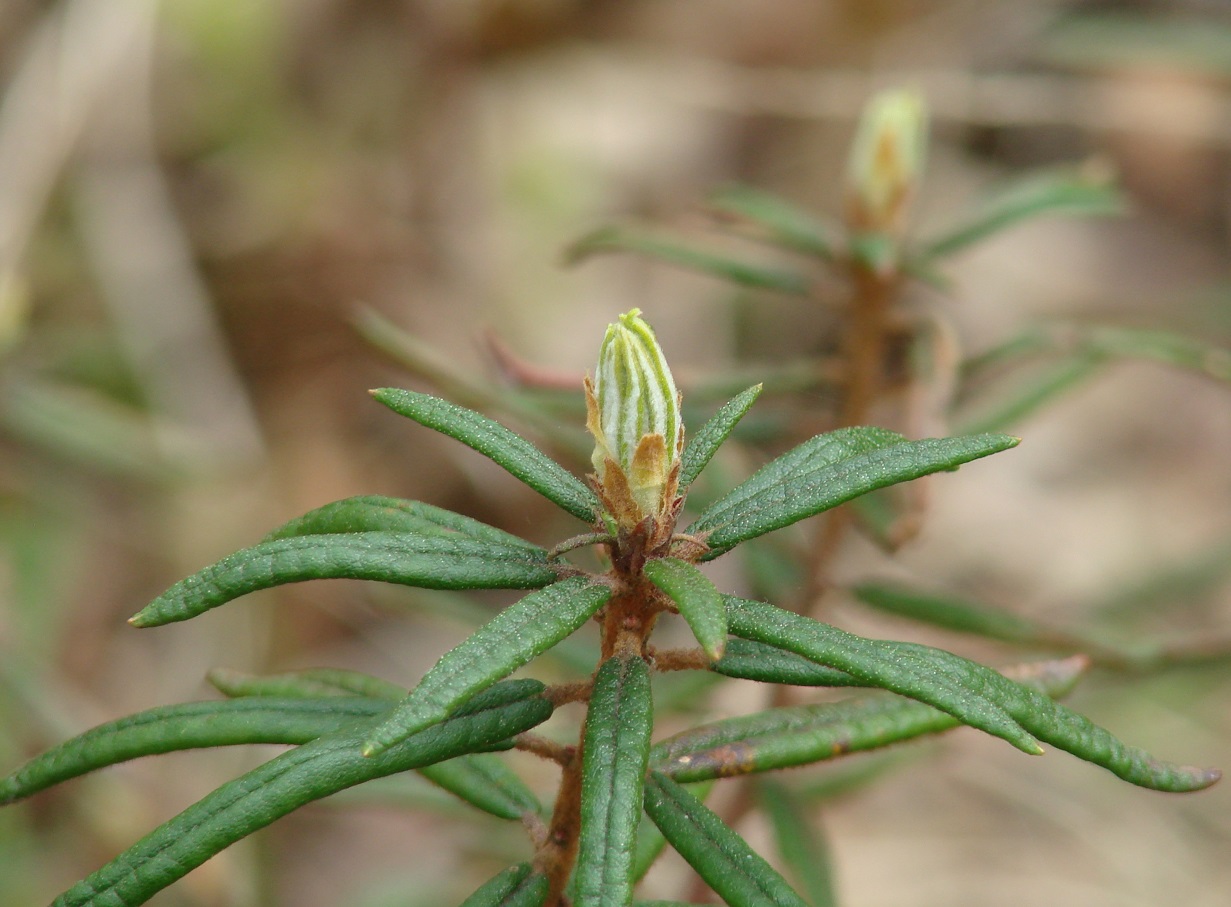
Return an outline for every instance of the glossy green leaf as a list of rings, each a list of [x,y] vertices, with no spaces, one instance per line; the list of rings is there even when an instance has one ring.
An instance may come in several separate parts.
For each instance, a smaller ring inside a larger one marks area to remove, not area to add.
[[[575,242],[566,253],[566,262],[573,264],[602,253],[630,252],[649,256],[674,265],[709,275],[745,287],[767,289],[795,295],[804,295],[809,292],[810,282],[801,272],[736,259],[723,252],[708,250],[650,230],[625,227],[605,227]]]
[[[736,426],[761,393],[763,385],[757,384],[744,391],[721,407],[717,413],[690,437],[681,458],[681,468],[679,483],[681,493],[686,492],[688,488],[710,461],[718,449],[727,439]]]
[[[0,803],[8,803],[92,771],[143,756],[197,748],[261,743],[280,744],[302,744],[362,718],[369,718],[390,710],[389,702],[357,697],[319,699],[266,697],[245,699],[186,703],[152,709],[100,725],[37,756],[0,781]]]
[[[709,558],[716,557],[741,542],[784,527],[873,490],[941,471],[1016,446],[1019,440],[1002,434],[910,441],[895,433],[875,428],[847,428],[816,436],[767,464],[709,508],[686,530],[691,534],[708,534]]]
[[[528,662],[579,628],[610,598],[611,590],[587,577],[571,577],[533,593],[508,607],[441,658],[397,707],[392,715],[374,731],[365,743],[365,753],[378,754],[411,734],[441,720],[457,705]]]
[[[800,655],[773,646],[747,639],[729,638],[722,658],[711,665],[711,670],[728,677],[770,683],[804,686],[839,687],[861,687],[863,683],[846,672],[820,665]]]
[[[1028,174],[1004,187],[981,203],[962,220],[925,241],[921,253],[923,260],[933,260],[953,254],[970,246],[995,233],[1035,217],[1046,215],[1103,216],[1125,213],[1126,205],[1123,195],[1105,176],[1074,168],[1066,168],[1048,172]]]
[[[600,504],[592,491],[579,479],[546,455],[526,439],[479,413],[431,395],[401,389],[385,388],[372,391],[374,398],[395,412],[457,440],[489,458],[527,485],[567,512],[588,523],[593,523],[601,511]]]
[[[519,820],[528,814],[537,814],[542,807],[534,794],[504,760],[493,755],[473,753],[420,768],[419,773],[435,784],[474,806],[495,816],[510,820]]]
[[[419,502],[384,496],[369,495],[343,499],[315,509],[273,531],[266,537],[266,541],[297,536],[375,531],[390,532],[404,532],[419,536],[462,537],[481,542],[518,546],[538,551],[536,546],[512,534],[449,510]]]
[[[764,603],[727,597],[728,617],[732,633],[786,649],[847,672],[873,686],[881,687],[936,707],[967,724],[1004,739],[1028,753],[1042,753],[1035,737],[1113,772],[1122,779],[1147,788],[1175,792],[1195,790],[1210,786],[1221,776],[1219,771],[1161,762],[1136,747],[1127,746],[1099,726],[1032,689],[1012,681],[987,668],[941,650],[915,644],[866,639]]]
[[[644,574],[674,602],[707,656],[715,661],[721,658],[727,641],[727,624],[723,599],[713,583],[692,564],[675,558],[656,558],[645,562]]]
[[[513,866],[492,878],[463,902],[461,907],[541,907],[548,893],[549,881],[546,876],[534,871],[530,863],[522,863]]]
[[[346,534],[301,536],[264,542],[231,555],[175,584],[129,620],[136,627],[150,627],[188,619],[251,592],[289,583],[328,578],[364,579],[437,589],[530,588],[544,586],[558,578],[543,550],[461,538],[420,537],[400,532],[361,532]]]
[[[702,879],[732,907],[807,907],[806,903],[768,863],[751,849],[747,842],[687,790],[663,774],[651,772],[646,782],[644,800],[646,811],[673,847],[695,869]]]
[[[582,762],[581,825],[576,870],[576,895],[573,903],[579,907],[624,907],[632,901],[634,847],[653,723],[653,709],[648,667],[643,659],[635,657],[607,659],[596,673],[585,724]]]
[[[775,195],[744,185],[735,184],[722,187],[709,196],[709,204],[717,210],[753,222],[764,230],[766,240],[775,245],[818,257],[824,260],[831,260],[837,242],[835,228],[814,215]]]
[[[360,747],[373,722],[357,721],[280,755],[219,788],[149,834],[131,848],[56,899],[52,907],[135,907],[235,842],[304,805],[365,781],[420,767],[495,745],[544,721],[552,713],[552,705],[540,695],[544,685],[534,681],[512,681],[485,692],[460,709],[448,721],[425,730],[376,757],[364,757]],[[233,703],[262,702],[258,699],[233,701]]]
[[[652,766],[679,781],[699,781],[805,765],[851,753],[864,751],[961,726],[957,718],[922,703],[896,696],[877,694],[837,702],[778,708],[701,725],[682,732],[655,745],[651,753]],[[1050,695],[1061,695],[1071,687],[1087,663],[1081,658],[1028,666],[1019,675]]]
[[[769,820],[777,850],[785,866],[802,888],[811,907],[834,907],[837,903],[833,879],[832,859],[826,843],[799,802],[798,796],[783,783],[765,778],[756,785],[759,798]]]

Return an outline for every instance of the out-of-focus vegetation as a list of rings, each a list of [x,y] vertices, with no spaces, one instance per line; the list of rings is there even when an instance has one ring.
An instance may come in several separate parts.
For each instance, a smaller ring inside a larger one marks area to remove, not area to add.
[[[1118,174],[1133,210],[1119,220],[1040,220],[965,251],[946,263],[947,290],[912,290],[912,306],[942,312],[969,364],[996,380],[998,356],[1037,356],[1039,371],[1015,410],[959,409],[974,422],[999,419],[1026,440],[1010,461],[988,464],[934,502],[924,534],[888,562],[871,546],[850,542],[843,569],[927,580],[1049,626],[1097,625],[1113,636],[1227,634],[1231,403],[1217,351],[1231,345],[1226,192],[1231,14],[1210,3],[602,2],[357,2],[18,0],[0,6],[0,694],[0,763],[6,766],[93,723],[153,705],[201,696],[211,666],[266,672],[319,664],[360,667],[409,684],[477,619],[450,600],[353,584],[292,586],[185,626],[137,633],[123,619],[173,581],[310,507],[355,493],[393,493],[454,508],[541,541],[557,538],[550,509],[487,464],[406,429],[366,399],[367,387],[406,381],[407,358],[449,392],[486,394],[584,467],[579,396],[540,390],[557,408],[527,407],[509,377],[534,367],[537,384],[577,388],[601,325],[634,304],[651,316],[685,386],[729,371],[733,391],[774,369],[782,414],[823,413],[824,393],[785,366],[835,346],[833,312],[627,255],[562,269],[561,250],[611,220],[649,222],[714,239],[699,214],[713,186],[739,180],[821,212],[841,210],[841,168],[858,110],[876,85],[910,83],[926,96],[935,118],[920,220],[939,233],[970,200],[1021,169],[1089,158]],[[859,762],[811,770],[804,782],[822,791],[842,899],[850,903],[1020,903],[1006,889],[1054,904],[1219,903],[1229,888],[1227,788],[1182,801],[1125,792],[1091,769],[1059,760],[1031,761],[971,739],[917,748],[867,786]],[[479,842],[433,789],[400,785],[378,804],[366,793],[293,816],[205,866],[154,902],[193,905],[436,903],[463,894],[516,854],[516,831],[492,823]],[[256,757],[221,751],[117,768],[0,812],[0,903],[39,904]],[[1227,668],[1218,662],[1135,676],[1116,664],[1079,687],[1074,704],[1147,747],[1217,765],[1231,749]],[[958,639],[846,601],[836,617],[860,631],[956,645]],[[1142,341],[1165,329],[1195,340],[1187,350]],[[1029,395],[1058,383],[1070,392],[1035,410]],[[697,698],[695,708],[734,714],[741,704]],[[1114,323],[1120,333],[1082,331],[1093,321]]]

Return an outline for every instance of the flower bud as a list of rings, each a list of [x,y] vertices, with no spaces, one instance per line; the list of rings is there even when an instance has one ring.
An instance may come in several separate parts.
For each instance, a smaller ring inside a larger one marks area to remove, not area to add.
[[[900,234],[923,169],[927,143],[927,115],[925,103],[919,92],[899,89],[879,92],[866,105],[848,158],[846,196],[848,227],[856,234],[876,233],[890,236]]]
[[[588,413],[587,426],[597,442],[592,459],[610,511],[618,523],[627,527],[650,515],[660,515],[671,505],[678,474],[678,459],[683,437],[678,394],[669,368],[650,326],[641,318],[639,309],[633,309],[609,326],[601,347],[595,378],[586,382]]]

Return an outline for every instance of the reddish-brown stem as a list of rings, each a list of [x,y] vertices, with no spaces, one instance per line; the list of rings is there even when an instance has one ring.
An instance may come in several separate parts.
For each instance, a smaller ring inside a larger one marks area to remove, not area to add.
[[[653,649],[652,646],[649,652],[653,666],[657,671],[664,672],[686,670],[708,670],[711,662],[708,656],[699,648]]]
[[[515,749],[532,754],[567,767],[575,759],[577,750],[575,746],[560,743],[533,733],[526,732],[518,735],[514,738]]]

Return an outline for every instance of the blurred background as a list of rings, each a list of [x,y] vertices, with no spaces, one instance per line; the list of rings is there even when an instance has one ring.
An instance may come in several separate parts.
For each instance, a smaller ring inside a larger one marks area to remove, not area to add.
[[[484,337],[497,337],[521,364],[577,387],[609,320],[636,305],[655,326],[684,389],[716,375],[741,374],[828,347],[834,320],[796,299],[753,293],[633,255],[563,267],[562,250],[596,226],[630,219],[690,230],[716,184],[745,181],[821,213],[840,212],[843,163],[861,105],[881,86],[916,86],[933,111],[932,144],[914,222],[942,223],[985,188],[1025,168],[1093,160],[1117,173],[1132,206],[1120,219],[1044,219],[998,235],[952,261],[948,289],[917,289],[918,305],[942,312],[966,356],[997,346],[1042,317],[1074,317],[1171,330],[1224,349],[1231,345],[1231,7],[1219,2],[824,0],[4,0],[0,15],[0,770],[90,725],[151,706],[211,695],[202,677],[214,665],[264,672],[318,665],[360,668],[408,685],[498,597],[463,601],[356,583],[312,583],[260,594],[183,625],[136,632],[123,621],[168,585],[308,509],[351,494],[379,493],[428,500],[550,544],[577,529],[493,465],[371,403],[366,389],[389,384],[460,391],[508,382]],[[1231,388],[1195,371],[1124,360],[1012,427],[1022,447],[934,482],[925,531],[892,560],[856,541],[842,566],[848,578],[878,571],[954,589],[1051,623],[1120,620],[1139,634],[1210,639],[1231,637]],[[1179,798],[1138,790],[1061,753],[1031,760],[999,742],[964,730],[910,749],[896,770],[825,803],[841,904],[1223,905],[1231,885],[1231,787]],[[195,907],[453,904],[525,849],[518,830],[484,818],[468,823],[423,787],[311,806],[212,861],[152,902]],[[269,753],[229,750],[162,757],[106,771],[0,811],[0,902],[43,904],[178,810]],[[1225,664],[1128,676],[1096,671],[1069,702],[1128,741],[1175,760],[1231,767],[1231,680]],[[1001,665],[1021,655],[844,604],[829,617],[858,633],[925,640]],[[586,451],[577,394],[544,440],[581,470]],[[733,683],[696,713],[739,712],[743,686]],[[654,897],[679,896],[678,868],[651,877]],[[517,762],[548,793],[554,778],[534,763]]]

